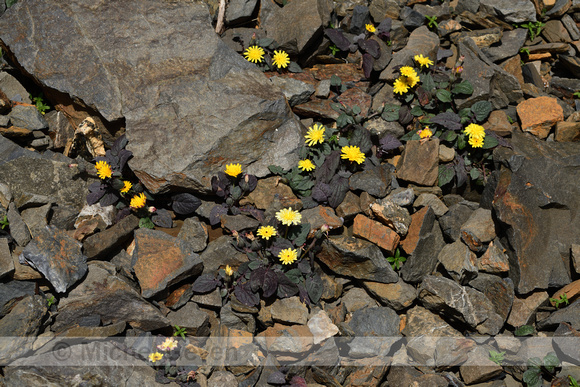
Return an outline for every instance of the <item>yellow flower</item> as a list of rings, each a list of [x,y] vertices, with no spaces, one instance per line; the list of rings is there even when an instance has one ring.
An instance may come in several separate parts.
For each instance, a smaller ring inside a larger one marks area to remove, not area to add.
[[[468,141],[470,145],[474,148],[479,148],[483,147],[484,142],[484,138],[483,137],[479,137],[471,136]]]
[[[177,346],[177,342],[175,338],[171,337],[172,338],[166,338],[166,340],[161,344],[157,346],[158,349],[162,351],[169,351],[174,350]]]
[[[472,123],[465,128],[464,131],[470,138],[474,137],[483,139],[485,136],[485,130],[483,126]]]
[[[272,63],[279,68],[286,68],[290,62],[290,60],[287,53],[283,51],[279,50],[281,51],[274,51],[274,54],[272,58]]]
[[[407,77],[415,77],[417,76],[416,72],[412,67],[408,66],[404,66],[400,68],[400,74]]]
[[[300,160],[298,163],[298,168],[304,171],[311,171],[315,169],[315,166],[310,159],[306,159],[304,160]]]
[[[233,269],[228,265],[226,265],[225,272],[227,276],[231,276],[233,273]]]
[[[140,193],[140,194],[133,196],[133,197],[130,202],[130,207],[133,208],[137,209],[142,208],[145,206],[146,202],[146,198],[144,193]]]
[[[150,361],[154,363],[161,360],[163,358],[163,354],[162,354],[158,352],[150,353],[148,357]]]
[[[112,170],[109,164],[105,161],[98,161],[95,166],[98,175],[100,179],[110,178],[112,175]]]
[[[375,33],[376,32],[376,28],[371,24],[366,24],[365,27],[367,31],[371,33]]]
[[[414,56],[414,60],[422,67],[425,66],[423,67],[429,68],[429,66],[435,64],[427,57],[423,57],[422,53]]]
[[[299,212],[294,210],[291,208],[286,208],[288,209],[283,209],[277,212],[276,214],[276,218],[284,225],[290,226],[291,225],[296,225],[300,223],[301,221],[302,216]]]
[[[407,93],[409,89],[409,85],[401,79],[406,77],[401,77],[397,79],[396,79],[394,83],[393,88],[394,93],[402,94]]]
[[[257,231],[257,235],[266,240],[269,240],[270,237],[278,235],[276,229],[272,226],[261,226]]]
[[[237,163],[239,164],[227,164],[226,166],[225,173],[233,177],[237,177],[242,171],[241,164]]]
[[[295,249],[287,248],[289,249],[285,249],[281,250],[277,257],[279,257],[281,262],[285,265],[290,264],[296,261],[297,259],[298,254],[296,250]]]
[[[363,163],[365,161],[365,157],[364,153],[361,152],[359,147],[357,146],[344,146],[341,150],[342,154],[341,155],[341,159],[347,159],[347,160],[356,162],[359,164]]]
[[[323,125],[315,124],[311,127],[310,126],[307,133],[305,136],[307,145],[310,146],[316,145],[316,144],[325,142],[324,141],[324,136],[325,128]]]
[[[430,138],[433,134],[429,127],[426,127],[426,128],[420,131],[419,134],[419,135],[421,139],[426,138]]]
[[[401,77],[404,78],[404,82],[410,87],[414,87],[420,80],[419,76],[415,75],[411,76],[405,77]]]
[[[254,63],[257,63],[262,61],[264,55],[264,51],[263,48],[256,46],[250,46],[245,50],[244,55],[246,59],[247,60]]]
[[[128,181],[123,181],[124,185],[120,190],[121,193],[127,193],[132,187],[132,183]]]

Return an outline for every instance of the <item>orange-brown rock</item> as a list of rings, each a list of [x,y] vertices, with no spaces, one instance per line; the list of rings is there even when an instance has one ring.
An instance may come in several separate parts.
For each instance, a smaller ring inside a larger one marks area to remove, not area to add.
[[[540,97],[528,99],[518,104],[517,108],[517,112],[521,122],[521,127],[524,132],[528,132],[542,139],[547,137],[551,129],[556,123],[564,120],[563,109],[558,103],[556,98],[543,96]]]
[[[260,179],[255,190],[244,198],[240,200],[240,205],[252,204],[261,209],[270,209],[274,203],[277,204],[278,209],[291,207],[296,210],[300,210],[303,207],[301,201],[295,196],[290,187],[280,182],[278,177],[271,177],[264,179]]]
[[[426,206],[411,215],[411,223],[406,237],[401,242],[401,246],[408,255],[412,254],[416,247],[421,235],[431,230],[435,218],[432,210],[430,211],[430,206]]]
[[[394,252],[399,243],[400,239],[399,235],[394,231],[378,222],[370,219],[362,214],[360,214],[355,217],[353,227],[353,235],[366,239],[374,243],[388,252],[388,254],[394,254]]]
[[[570,303],[574,301],[580,297],[580,280],[577,280],[565,286],[556,292],[550,299],[551,304],[554,305],[556,304],[554,300],[560,299],[562,295],[566,294],[566,297]],[[563,303],[559,305],[564,306]]]
[[[555,130],[555,138],[554,136],[555,141],[564,142],[575,142],[580,141],[580,122],[557,122]]]

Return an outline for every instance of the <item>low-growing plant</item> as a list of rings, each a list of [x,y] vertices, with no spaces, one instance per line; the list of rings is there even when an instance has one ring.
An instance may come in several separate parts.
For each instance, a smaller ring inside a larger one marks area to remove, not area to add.
[[[184,340],[187,333],[186,329],[182,327],[175,325],[174,327],[173,325],[174,331],[173,336],[181,336]]]
[[[501,364],[503,361],[506,353],[505,351],[499,352],[492,350],[490,350],[489,353],[489,359],[493,362],[501,366]]]
[[[9,222],[6,214],[5,213],[2,219],[0,219],[0,227],[2,230],[8,227],[9,227]]]
[[[51,109],[49,105],[45,103],[43,93],[41,93],[35,97],[30,96],[31,99],[40,113],[44,115],[45,113]]]
[[[402,266],[402,264],[406,261],[406,257],[402,256],[399,248],[397,248],[393,256],[387,257],[387,261],[392,265],[393,270],[399,270]]]
[[[54,295],[53,295],[48,298],[47,299],[47,304],[48,308],[51,308],[51,306],[56,304],[57,302],[57,301]]]
[[[518,25],[514,24],[515,28],[524,28],[528,30],[530,41],[532,41],[541,33],[542,29],[545,25],[546,24],[540,21],[533,22],[529,21],[531,22],[522,23]]]
[[[302,68],[295,62],[290,60],[289,54],[282,50],[278,50],[279,45],[273,38],[265,38],[257,39],[255,33],[248,44],[247,48],[244,49],[243,55],[248,61],[256,64],[261,71],[276,71],[280,72],[285,69],[293,73],[302,72]],[[241,42],[243,46],[245,42]]]
[[[437,16],[431,16],[425,15],[425,17],[428,21],[428,28],[435,29],[435,31],[438,27],[438,23],[436,22],[437,18]]]
[[[556,372],[556,368],[560,365],[560,361],[554,352],[550,352],[542,359],[535,357],[528,360],[528,368],[523,375],[523,381],[529,387],[540,387],[543,383],[543,377],[550,381],[553,380]]]
[[[517,336],[521,337],[524,336],[528,336],[533,335],[535,331],[533,326],[531,325],[523,325],[519,327],[514,331],[514,335]]]
[[[556,308],[560,308],[558,307],[562,304],[569,305],[569,301],[566,293],[564,293],[560,295],[559,298],[550,298],[549,301],[553,303]]]
[[[578,382],[573,376],[569,375],[568,374],[569,382],[569,387],[580,387],[579,383]]]

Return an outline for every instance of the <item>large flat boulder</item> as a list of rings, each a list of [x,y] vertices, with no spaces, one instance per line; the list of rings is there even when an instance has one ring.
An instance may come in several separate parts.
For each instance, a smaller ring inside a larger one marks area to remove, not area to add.
[[[297,162],[297,157],[293,152],[300,142],[300,127],[282,93],[252,64],[226,46],[213,31],[207,5],[188,1],[172,2],[133,0],[118,2],[97,2],[86,0],[56,1],[22,0],[12,7],[0,18],[0,38],[22,67],[47,89],[63,93],[83,105],[97,110],[107,122],[124,120],[129,143],[128,148],[135,155],[129,164],[140,179],[154,193],[177,187],[203,191],[208,189],[210,178],[227,163],[241,163],[245,171],[261,176],[268,173],[267,166],[273,163],[287,168]]]

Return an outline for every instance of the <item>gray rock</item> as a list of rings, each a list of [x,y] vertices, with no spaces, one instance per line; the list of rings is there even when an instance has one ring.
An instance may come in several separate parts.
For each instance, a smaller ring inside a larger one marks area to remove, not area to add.
[[[330,91],[331,84],[330,79],[324,79],[326,80],[321,80],[317,85],[317,86],[315,90],[315,96],[319,98],[328,98]]]
[[[204,274],[208,273],[213,274],[221,267],[228,265],[235,270],[242,263],[248,260],[247,256],[237,251],[233,245],[232,237],[224,235],[210,242],[205,250],[200,255],[204,265]]]
[[[501,39],[501,45],[493,47],[486,47],[482,48],[482,52],[491,60],[494,62],[498,62],[516,55],[524,44],[528,34],[528,30],[521,28],[517,28],[511,31],[505,31]]]
[[[21,66],[44,86],[66,93],[99,111],[108,122],[125,118],[129,149],[134,156],[129,163],[142,182],[154,193],[176,187],[209,191],[209,178],[221,166],[234,161],[250,167],[249,172],[262,176],[268,172],[267,165],[275,164],[287,168],[295,164],[297,157],[292,153],[300,141],[299,126],[281,93],[254,66],[224,44],[213,31],[205,4],[186,2],[164,4],[154,1],[131,1],[94,8],[85,0],[70,2],[48,1],[34,7],[18,6],[11,10],[11,21],[0,20],[0,33]],[[84,53],[82,58],[57,54],[47,43],[57,41],[71,50]],[[42,25],[42,29],[33,33],[29,28],[35,24]],[[295,23],[295,28],[302,30],[300,23]],[[101,28],[93,28],[96,22]]]
[[[4,317],[20,300],[27,296],[34,296],[36,292],[36,283],[28,281],[10,281],[9,283],[0,283],[0,317]]]
[[[350,350],[349,357],[367,357],[387,354],[391,347],[398,339],[401,335],[399,331],[400,318],[393,309],[386,307],[377,307],[375,308],[367,308],[359,310],[353,313],[352,318],[348,324],[349,328],[354,332],[355,336],[354,340],[349,343]]]
[[[480,0],[480,10],[493,15],[508,23],[513,23],[536,22],[536,12],[533,3],[529,1],[523,0]]]
[[[460,367],[460,373],[463,380],[470,385],[472,384],[485,382],[498,376],[504,371],[501,366],[490,360],[490,350],[494,349],[493,347],[483,346],[478,346],[468,353],[468,359]]]
[[[576,25],[576,24],[570,15],[566,14],[562,16],[561,21],[564,25],[568,32],[572,40],[575,41],[580,39],[580,31]]]
[[[573,266],[576,272],[576,273],[580,273],[580,245],[578,244],[572,244],[571,249],[571,257]]]
[[[13,273],[15,268],[13,262],[7,238],[0,238],[0,278],[2,278]],[[2,296],[0,296],[0,311],[2,308]]]
[[[230,372],[226,371],[217,371],[212,373],[211,377],[208,380],[208,385],[211,386],[236,387],[239,385],[235,375]]]
[[[232,25],[245,22],[251,19],[258,2],[255,0],[233,0],[228,3],[225,16],[226,18],[226,22],[228,25]]]
[[[430,208],[428,217],[432,219],[433,226],[430,231],[426,231],[419,235],[419,239],[413,253],[407,259],[400,271],[401,278],[407,282],[414,283],[420,282],[434,271],[437,263],[437,256],[445,244],[438,222],[434,220],[434,215]],[[427,223],[424,228],[427,229]]]
[[[405,134],[405,130],[402,125],[397,122],[390,122],[386,121],[381,117],[372,118],[365,123],[365,127],[374,135],[379,137],[383,137],[387,134],[390,134],[398,138]]]
[[[307,323],[308,319],[308,309],[298,296],[286,298],[276,300],[271,306],[270,311],[274,320],[287,324],[299,324],[303,325]]]
[[[509,168],[502,169],[493,204],[494,212],[499,220],[508,227],[507,235],[512,249],[507,251],[510,261],[510,275],[519,294],[528,293],[535,289],[545,289],[549,287],[561,287],[571,282],[570,271],[570,246],[580,239],[580,225],[571,220],[570,214],[578,210],[578,202],[572,199],[580,194],[579,188],[574,183],[580,176],[580,170],[576,165],[577,147],[571,143],[559,143],[540,141],[515,132],[512,136],[513,150],[501,155],[500,160],[511,160]],[[547,266],[551,270],[544,270]]]
[[[53,286],[57,292],[64,293],[84,276],[87,270],[87,258],[81,251],[82,245],[77,241],[71,237],[64,231],[49,226],[39,232],[29,244],[24,249],[19,257],[20,263],[24,264],[25,262],[41,273]]]
[[[328,338],[332,337],[337,334],[339,330],[337,326],[333,324],[330,318],[326,312],[320,309],[319,311],[309,318],[307,325],[309,329],[312,333],[314,338],[314,343],[316,346]],[[332,346],[336,347],[333,340],[329,340],[328,343]]]
[[[477,276],[478,271],[476,265],[476,257],[474,253],[470,251],[466,245],[460,241],[453,242],[455,243],[445,245],[439,253],[437,258],[451,278],[460,284],[464,284],[473,278]]]
[[[578,333],[570,324],[566,323],[561,323],[556,330],[554,334],[554,340],[553,338],[554,347],[558,349],[566,358],[566,360],[575,364],[580,363],[580,346],[577,345]]]
[[[198,253],[204,250],[207,245],[208,236],[208,232],[205,226],[198,218],[194,217],[190,217],[185,219],[182,226],[177,238],[181,239],[188,243],[192,248],[194,252]]]
[[[7,72],[0,71],[0,90],[6,95],[8,99],[18,102],[22,102],[24,103],[31,104],[32,102],[29,96],[29,92],[20,84],[18,80]]]
[[[370,23],[370,12],[368,7],[360,5],[356,5],[353,9],[352,16],[350,22],[349,28],[349,32],[356,35],[363,33],[365,30],[365,25]]]
[[[284,77],[273,76],[269,79],[273,84],[280,88],[291,106],[294,106],[308,101],[311,95],[315,92],[315,88],[311,85],[296,79]]]
[[[114,264],[107,262],[96,261],[89,263],[87,276],[78,286],[71,290],[67,296],[60,298],[59,303],[59,313],[52,328],[55,332],[59,332],[77,324],[80,319],[87,316],[99,315],[103,325],[124,321],[128,322],[132,327],[147,331],[163,328],[170,326],[169,320],[156,308],[142,297],[136,289],[135,285],[131,283],[126,279],[116,274],[116,269]]]
[[[493,275],[482,273],[468,283],[470,286],[484,293],[491,303],[495,312],[502,317],[505,322],[511,310],[515,297],[513,284],[509,278],[506,279]]]
[[[112,226],[102,231],[88,237],[83,243],[85,253],[89,259],[95,259],[99,257],[110,257],[115,251],[121,248],[121,245],[133,236],[133,231],[139,227],[139,218],[132,214],[131,214]]]
[[[364,281],[363,284],[366,290],[382,304],[398,311],[404,310],[405,309],[412,305],[417,296],[416,288],[406,283],[401,279],[396,283],[390,284],[384,284],[376,282]]]
[[[6,214],[10,229],[10,233],[11,235],[19,246],[24,247],[29,243],[32,237],[31,236],[28,227],[27,227],[13,201],[8,205],[8,210]]]
[[[567,30],[563,24],[560,20],[550,20],[546,22],[541,31],[542,36],[549,42],[552,43],[565,42],[570,43],[572,40]]]
[[[364,309],[370,307],[374,307],[379,306],[377,302],[363,289],[358,287],[354,287],[349,290],[345,292],[342,298],[342,302],[346,309],[347,313],[353,313],[360,309]]]
[[[68,142],[72,140],[74,136],[75,128],[71,124],[66,117],[62,111],[52,110],[44,115],[44,117],[48,124],[49,132],[54,134],[54,149],[60,149],[65,148]]]
[[[220,322],[228,328],[233,329],[243,330],[252,333],[254,333],[256,327],[256,323],[255,319],[253,315],[248,313],[242,313],[236,312],[232,310],[231,303],[229,303],[220,308]]]
[[[170,311],[167,317],[172,326],[178,326],[186,329],[187,335],[200,337],[203,336],[209,336],[210,331],[209,322],[209,316],[203,311],[193,302],[189,302],[176,311]]]
[[[496,237],[495,226],[490,210],[482,208],[479,208],[472,213],[470,217],[461,227],[460,231],[462,240],[468,245],[470,249],[477,252],[483,250],[483,244],[490,242]]]
[[[37,234],[40,230],[45,228],[48,224],[48,218],[51,210],[52,204],[46,204],[42,206],[25,209],[21,212],[21,216],[23,220],[32,234],[33,235]]]
[[[377,42],[379,46],[380,51],[380,55],[373,63],[373,71],[380,72],[385,69],[392,59],[392,46],[387,45],[385,41],[373,35],[370,39]]]
[[[48,127],[48,124],[41,113],[33,106],[16,105],[12,109],[9,115],[11,123],[14,126],[31,130],[38,130],[43,129]]]
[[[39,332],[43,319],[47,311],[46,301],[43,296],[33,295],[25,297],[4,317],[0,321],[0,354],[0,364],[7,364],[24,355],[32,349],[36,336]]]
[[[50,146],[51,141],[49,137],[45,136],[41,138],[37,138],[30,142],[30,147],[31,147],[38,150],[42,150]]]
[[[403,7],[400,12],[400,17],[403,22],[404,26],[409,29],[415,29],[421,26],[425,23],[426,18],[423,14],[411,8],[407,7]]]
[[[580,299],[561,309],[554,312],[547,318],[538,322],[537,325],[538,329],[543,330],[552,328],[564,322],[569,323],[572,328],[576,330],[580,330]]]
[[[508,257],[505,253],[505,250],[500,240],[496,239],[489,244],[484,254],[477,260],[477,264],[478,270],[489,273],[497,274],[502,273],[507,273],[509,270],[509,261]]]
[[[388,200],[382,200],[378,202],[371,204],[371,209],[377,218],[378,220],[392,228],[402,237],[406,236],[411,222],[411,217],[407,209],[400,206]]]
[[[447,206],[439,199],[436,195],[428,193],[421,193],[417,198],[413,204],[413,207],[420,208],[425,206],[429,206],[434,212],[437,217],[443,216],[448,210]]]
[[[552,8],[545,13],[545,16],[549,16],[554,17],[562,16],[571,6],[571,2],[568,0],[556,0],[556,1]]]
[[[391,192],[388,196],[380,201],[381,203],[385,201],[389,201],[402,207],[410,205],[415,200],[415,196],[413,188],[397,188]]]
[[[478,207],[477,203],[465,201],[449,206],[449,211],[444,215],[439,218],[439,223],[445,236],[453,241],[455,241],[459,239],[461,235],[460,231],[461,227],[469,218],[473,212]]]
[[[382,164],[372,169],[368,169],[354,174],[349,178],[349,186],[352,191],[359,190],[366,192],[375,197],[379,198],[383,198],[390,192],[392,177],[392,167],[388,164]]]
[[[462,12],[466,11],[470,12],[474,14],[478,11],[480,4],[480,0],[463,0],[465,1],[458,2],[456,8],[455,6],[455,11],[457,14],[461,14]]]

